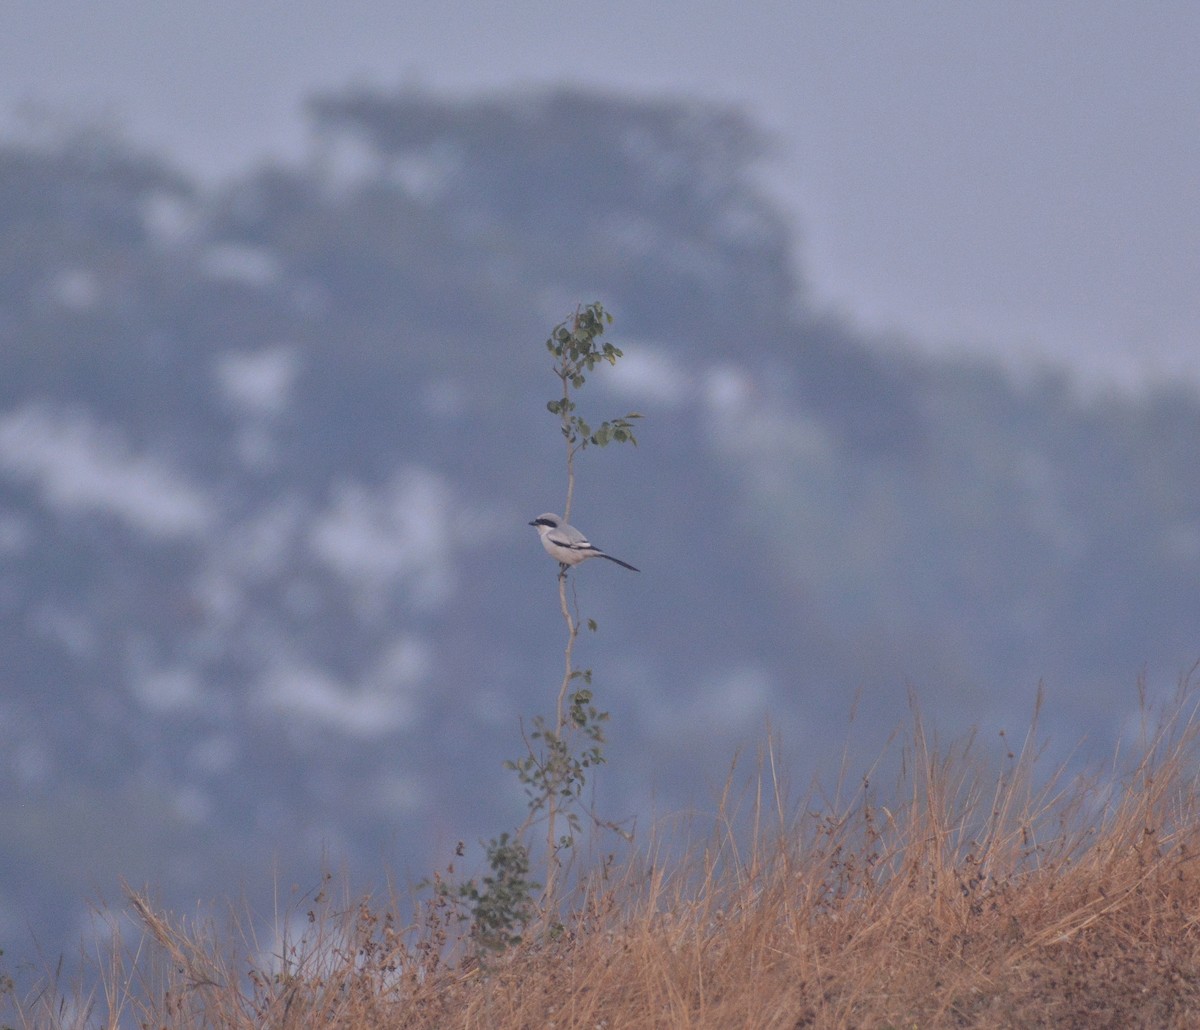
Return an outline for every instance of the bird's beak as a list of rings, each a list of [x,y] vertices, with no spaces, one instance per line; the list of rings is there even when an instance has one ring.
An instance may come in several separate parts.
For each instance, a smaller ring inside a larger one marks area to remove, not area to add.
[[[536,524],[536,520],[531,520],[528,524],[528,525],[533,526],[537,525]]]

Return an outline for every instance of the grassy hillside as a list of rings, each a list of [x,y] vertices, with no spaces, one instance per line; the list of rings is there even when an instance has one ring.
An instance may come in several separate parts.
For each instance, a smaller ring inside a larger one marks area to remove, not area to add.
[[[728,788],[711,832],[684,852],[668,834],[623,864],[604,863],[583,881],[561,926],[543,912],[518,945],[495,954],[476,947],[468,926],[445,897],[429,896],[415,906],[392,899],[336,897],[330,883],[275,915],[276,940],[256,940],[248,918],[225,925],[160,911],[146,893],[130,892],[127,913],[112,918],[113,947],[97,959],[98,989],[87,997],[50,982],[24,999],[9,998],[13,1027],[336,1028],[367,1030],[463,1027],[1185,1027],[1200,1022],[1200,865],[1197,690],[1187,683],[1166,711],[1145,713],[1139,741],[1090,776],[1039,769],[1036,725],[998,768],[987,768],[971,739],[945,747],[928,738],[919,714],[880,765],[895,764],[898,778],[882,791],[869,776],[843,776],[830,796],[815,790],[792,806],[774,777],[776,744],[768,744],[745,793]]]

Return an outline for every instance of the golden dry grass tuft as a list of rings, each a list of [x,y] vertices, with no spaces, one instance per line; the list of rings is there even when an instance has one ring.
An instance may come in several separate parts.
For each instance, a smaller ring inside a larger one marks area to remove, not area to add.
[[[915,715],[900,757],[899,786],[882,805],[861,780],[844,803],[814,795],[796,810],[785,810],[769,747],[746,807],[747,832],[733,832],[735,802],[726,795],[716,833],[681,859],[643,856],[580,887],[570,919],[560,930],[527,933],[525,943],[481,961],[445,900],[429,899],[403,925],[393,904],[318,897],[300,916],[300,928],[264,952],[252,938],[167,915],[138,892],[129,896],[136,932],[116,941],[95,996],[69,1005],[49,989],[21,1004],[15,1018],[20,1029],[77,1026],[260,1030],[423,1030],[429,1028],[921,1027],[1190,1027],[1200,1025],[1200,733],[1194,691],[1184,687],[1170,710],[1150,728],[1128,764],[1118,761],[1087,779],[1066,774],[1037,777],[1034,735],[997,767],[977,758],[970,741],[940,750]]]

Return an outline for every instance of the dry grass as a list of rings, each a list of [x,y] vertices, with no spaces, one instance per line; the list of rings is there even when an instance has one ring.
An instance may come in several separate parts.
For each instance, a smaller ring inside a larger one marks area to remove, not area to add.
[[[393,1030],[426,1028],[921,1027],[1189,1027],[1200,1025],[1200,840],[1196,698],[1185,688],[1125,766],[1119,761],[1091,778],[1035,776],[1034,744],[1028,743],[995,770],[976,760],[970,743],[939,750],[916,717],[902,751],[900,783],[885,805],[870,800],[874,789],[858,782],[848,802],[814,796],[798,810],[786,812],[768,748],[755,791],[744,802],[747,833],[733,833],[735,802],[727,795],[716,834],[681,861],[640,859],[580,890],[572,917],[561,933],[529,933],[526,942],[480,965],[446,904],[428,901],[402,926],[395,905],[318,899],[299,910],[300,930],[264,951],[254,940],[167,915],[136,892],[129,897],[137,931],[116,942],[93,998],[68,1005],[50,989],[26,1001],[15,1016],[17,1028],[98,1027]]]

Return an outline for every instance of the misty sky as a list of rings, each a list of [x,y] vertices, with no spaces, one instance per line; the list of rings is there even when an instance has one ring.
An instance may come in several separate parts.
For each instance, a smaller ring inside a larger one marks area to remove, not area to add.
[[[29,117],[91,115],[121,127],[133,141],[160,149],[190,171],[216,176],[243,171],[265,155],[299,156],[306,140],[301,100],[312,91],[362,83],[389,88],[402,84],[465,93],[567,81],[632,94],[694,95],[741,104],[777,136],[780,149],[764,174],[795,220],[799,258],[814,302],[843,312],[861,326],[941,349],[966,345],[1016,358],[1055,356],[1071,361],[1089,380],[1185,374],[1200,384],[1200,6],[1192,0],[1057,2],[833,2],[700,0],[691,2],[525,0],[489,5],[446,0],[211,0],[188,4],[146,0],[6,0],[0,24],[0,122],[12,130]]]

